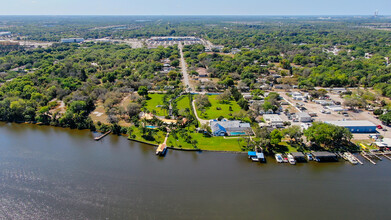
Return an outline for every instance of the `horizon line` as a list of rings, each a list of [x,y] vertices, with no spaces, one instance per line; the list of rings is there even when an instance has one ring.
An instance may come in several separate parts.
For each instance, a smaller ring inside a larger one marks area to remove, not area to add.
[[[371,14],[310,14],[306,15],[292,14],[285,14],[287,15],[279,14],[270,15],[252,14],[9,14],[1,15],[0,13],[0,16],[271,16],[323,16],[327,16],[331,17],[336,16],[336,17],[343,16],[349,16],[347,17],[356,16],[363,16],[372,17],[375,15]],[[391,15],[377,15],[377,17],[384,17],[391,16]]]

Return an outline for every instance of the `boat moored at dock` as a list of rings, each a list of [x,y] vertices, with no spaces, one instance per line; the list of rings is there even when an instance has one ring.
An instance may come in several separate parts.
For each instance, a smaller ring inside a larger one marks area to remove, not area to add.
[[[275,158],[278,163],[282,163],[283,162],[283,158],[281,154],[275,154]]]
[[[295,161],[294,157],[290,154],[287,155],[288,160],[291,165],[295,165],[296,163],[296,159]]]

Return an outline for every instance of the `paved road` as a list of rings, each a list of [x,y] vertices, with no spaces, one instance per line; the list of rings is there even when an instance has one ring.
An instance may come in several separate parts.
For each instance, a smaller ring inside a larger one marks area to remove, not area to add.
[[[199,117],[196,110],[195,104],[195,100],[193,100],[192,103],[193,110],[195,115],[197,119],[200,123],[201,124],[208,124],[209,122],[209,120],[205,120],[200,118]]]
[[[183,53],[183,47],[182,43],[179,43],[178,46],[180,53],[181,58],[180,60],[181,64],[181,68],[183,77],[183,82],[186,89],[185,91],[187,92],[194,91],[193,87],[192,89],[191,87],[189,77],[187,70],[187,68]]]

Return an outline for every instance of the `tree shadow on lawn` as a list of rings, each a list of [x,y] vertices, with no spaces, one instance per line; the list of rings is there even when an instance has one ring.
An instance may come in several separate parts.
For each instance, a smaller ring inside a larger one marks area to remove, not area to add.
[[[274,147],[273,146],[273,151],[279,153],[284,153],[289,151],[288,147],[285,145],[279,145],[281,144],[278,145]]]

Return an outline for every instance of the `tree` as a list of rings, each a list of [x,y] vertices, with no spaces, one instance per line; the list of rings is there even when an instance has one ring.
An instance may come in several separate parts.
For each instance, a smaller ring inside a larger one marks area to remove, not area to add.
[[[225,90],[224,93],[221,94],[217,96],[217,100],[219,100],[219,102],[223,103],[227,103],[225,104],[229,103],[230,99],[231,100],[232,95],[230,91],[231,90]]]
[[[140,111],[141,108],[139,104],[135,103],[129,103],[126,108],[126,111],[130,118],[134,117],[132,116],[136,116],[140,113],[141,109]]]
[[[291,126],[287,128],[286,128],[282,131],[283,135],[285,135],[289,136],[290,139],[294,139],[296,143],[300,140],[303,134],[303,132],[301,130],[300,126],[296,125],[292,125],[294,126]]]
[[[195,101],[197,105],[198,109],[204,109],[211,106],[211,104],[209,100],[207,95],[198,95],[195,100]]]
[[[307,138],[307,140],[311,141],[327,150],[331,150],[335,149],[339,146],[342,146],[347,144],[351,139],[353,137],[350,131],[346,128],[330,124],[319,122],[314,122],[313,125],[306,130],[305,129],[304,134]]]
[[[376,108],[373,112],[374,115],[382,115],[383,114],[383,110],[379,108],[377,110]]]
[[[144,96],[144,97],[148,95],[148,88],[145,86],[141,86],[138,88],[138,92],[137,92],[140,96]]]
[[[387,113],[380,116],[379,117],[380,120],[387,125],[390,125],[391,123],[391,111],[389,112],[387,112]]]
[[[275,146],[279,144],[280,143],[283,136],[280,130],[276,129],[274,129],[270,134],[270,143]]]
[[[175,60],[171,62],[171,66],[178,67],[179,65],[179,60]]]
[[[238,103],[238,104],[243,110],[247,111],[249,108],[248,101],[246,99],[242,98],[240,99],[239,99],[237,103]]]

